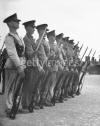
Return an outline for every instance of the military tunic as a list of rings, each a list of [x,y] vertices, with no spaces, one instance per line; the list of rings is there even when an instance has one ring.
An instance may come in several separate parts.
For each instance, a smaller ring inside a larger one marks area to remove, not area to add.
[[[23,88],[23,93],[22,102],[23,108],[27,108],[30,104],[32,99],[32,97],[34,90],[36,82],[36,81],[38,78],[38,67],[37,62],[38,64],[38,59],[36,54],[34,54],[35,48],[36,50],[36,45],[35,41],[31,35],[27,33],[25,37],[23,38],[25,45],[25,51],[26,61],[27,61],[26,63],[27,67],[25,80]]]
[[[14,92],[16,88],[17,84],[16,76],[18,80],[19,77],[18,72],[19,71],[24,71],[25,67],[25,59],[24,55],[25,47],[23,40],[21,39],[17,33],[16,34],[12,33],[10,33],[6,36],[5,41],[5,46],[7,51],[8,57],[8,58],[5,64],[5,77],[6,93],[6,102],[7,108],[11,109],[12,108],[13,100]],[[18,48],[17,49],[15,45],[17,44],[22,47],[21,54],[22,55],[17,54],[19,53]]]
[[[37,53],[38,59],[39,57],[39,62],[43,70],[41,72],[40,70],[39,77],[36,83],[38,92],[38,98],[39,96],[38,100],[39,98],[38,103],[42,104],[39,102],[42,102],[41,99],[45,99],[46,95],[45,95],[47,91],[48,85],[48,83],[46,81],[47,76],[48,76],[47,61],[48,57],[47,57],[49,54],[50,48],[48,43],[43,37],[43,39],[38,49]],[[37,43],[37,46],[39,42],[39,38],[36,43]]]
[[[49,83],[48,96],[49,101],[51,101],[52,97],[53,99],[55,85],[56,85],[57,76],[58,66],[58,56],[59,58],[58,54],[59,55],[57,47],[58,46],[54,43],[50,43],[49,41],[50,47],[50,53],[48,61],[50,65],[49,69],[50,75],[48,78],[49,78]]]

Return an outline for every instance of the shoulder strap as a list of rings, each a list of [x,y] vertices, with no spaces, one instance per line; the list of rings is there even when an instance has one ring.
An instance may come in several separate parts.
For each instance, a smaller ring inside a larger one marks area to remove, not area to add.
[[[8,36],[12,37],[14,40],[14,44],[15,44],[17,40],[12,34],[8,33]]]
[[[3,49],[5,42],[4,40],[1,50],[3,50]]]
[[[17,52],[18,56],[22,56],[22,53],[24,49],[23,45],[21,45],[19,44],[17,39],[12,35],[9,33],[8,35],[12,37],[14,40],[15,47]]]
[[[0,57],[2,54],[5,42],[4,40],[0,53]]]
[[[3,49],[5,44],[5,42],[4,40],[2,47],[1,48],[1,53]],[[15,40],[16,38],[14,36],[9,33],[8,35],[14,38]]]
[[[4,40],[2,47],[1,48],[1,53],[4,47],[5,42]],[[9,33],[7,34],[11,36],[14,38],[14,36]]]

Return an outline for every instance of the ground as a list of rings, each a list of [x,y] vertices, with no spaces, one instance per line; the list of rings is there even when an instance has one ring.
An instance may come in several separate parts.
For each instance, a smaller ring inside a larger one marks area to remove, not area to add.
[[[35,112],[31,114],[27,113],[21,114],[17,114],[16,118],[15,120],[11,120],[6,117],[4,113],[4,97],[2,96],[0,96],[0,126],[100,126],[100,76],[98,75],[86,75],[84,85],[82,90],[82,94],[79,96],[74,97],[76,98],[71,98],[66,101],[63,102],[65,103],[56,103],[56,106],[52,107],[46,107],[42,110],[35,110]]]

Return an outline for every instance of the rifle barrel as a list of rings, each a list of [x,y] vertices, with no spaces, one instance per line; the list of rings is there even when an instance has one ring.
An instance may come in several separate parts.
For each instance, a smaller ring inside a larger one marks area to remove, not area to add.
[[[89,47],[87,47],[81,59],[81,62],[83,58],[88,48]]]
[[[92,49],[91,49],[88,55],[89,57],[92,51]]]
[[[94,56],[96,52],[96,49],[95,52],[94,52],[92,57],[94,57]]]
[[[39,42],[35,51],[39,51],[38,50],[43,38],[47,28],[45,28],[44,32],[41,37]]]
[[[82,46],[80,48],[79,53],[83,47],[83,43]]]

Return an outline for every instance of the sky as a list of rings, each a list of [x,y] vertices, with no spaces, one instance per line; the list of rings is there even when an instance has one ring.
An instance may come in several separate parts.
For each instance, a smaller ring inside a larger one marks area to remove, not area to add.
[[[69,39],[74,39],[74,41],[76,44],[79,40],[79,45],[80,47],[83,43],[84,44],[82,50],[80,54],[82,56],[87,46],[89,48],[86,54],[87,56],[89,52],[92,47],[92,51],[93,50],[90,56],[92,56],[95,50],[96,50],[95,58],[98,60],[100,53],[100,49],[99,45],[100,39],[100,0],[0,0],[0,33],[1,39],[0,46],[1,46],[5,36],[7,34],[8,30],[7,25],[2,22],[5,18],[14,13],[17,13],[19,19],[21,19],[20,27],[18,31],[19,34],[23,37],[25,34],[25,30],[22,24],[24,22],[30,20],[36,20],[36,25],[40,24],[47,23],[48,25],[49,30],[56,30],[56,34],[62,33],[63,31],[64,35],[64,36],[68,36],[71,38]],[[35,34],[37,36],[36,31]]]

